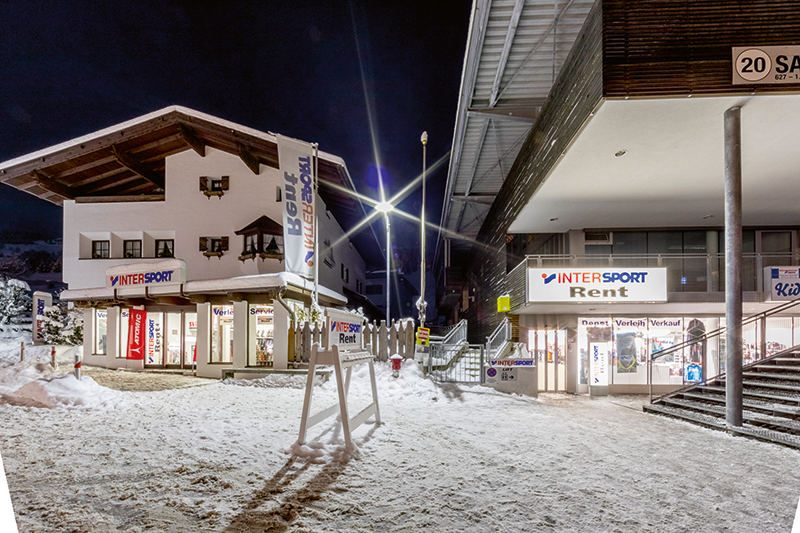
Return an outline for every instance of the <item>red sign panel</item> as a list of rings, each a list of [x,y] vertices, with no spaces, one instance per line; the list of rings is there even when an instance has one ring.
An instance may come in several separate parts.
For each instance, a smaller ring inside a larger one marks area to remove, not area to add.
[[[145,327],[146,311],[143,310],[131,309],[129,317],[128,338],[128,346],[126,358],[130,360],[144,360],[144,345]]]

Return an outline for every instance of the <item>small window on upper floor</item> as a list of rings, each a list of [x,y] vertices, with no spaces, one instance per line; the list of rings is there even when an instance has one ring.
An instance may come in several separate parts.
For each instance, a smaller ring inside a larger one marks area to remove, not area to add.
[[[224,191],[229,190],[230,180],[229,176],[214,177],[204,176],[199,177],[199,189],[208,197],[215,196],[220,197],[224,195]]]
[[[155,257],[162,258],[174,258],[174,240],[171,239],[167,240],[161,240],[157,239],[155,242]]]
[[[200,237],[199,242],[199,250],[207,257],[215,256],[221,258],[223,254],[229,250],[229,238],[226,236],[218,237],[216,236]]]
[[[123,240],[124,248],[124,258],[142,258],[142,240]]]
[[[100,240],[98,241],[92,241],[92,259],[105,259],[110,257],[110,240]]]
[[[282,190],[280,186],[276,186],[276,202],[281,202],[282,200]]]

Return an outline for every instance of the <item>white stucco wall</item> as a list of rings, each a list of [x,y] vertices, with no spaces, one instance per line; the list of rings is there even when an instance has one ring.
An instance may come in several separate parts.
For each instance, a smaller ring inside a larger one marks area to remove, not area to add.
[[[244,238],[233,234],[264,215],[282,224],[282,203],[276,200],[276,189],[281,183],[279,170],[261,165],[260,175],[254,175],[237,156],[208,147],[204,158],[190,149],[166,159],[166,193],[164,202],[137,202],[81,204],[71,201],[64,201],[63,277],[71,290],[105,286],[105,271],[108,267],[133,262],[145,262],[155,254],[155,239],[175,239],[175,257],[186,261],[187,280],[215,279],[283,271],[284,263],[273,260],[238,261]],[[346,239],[334,249],[335,264],[332,268],[320,262],[320,284],[340,293],[345,286],[355,291],[357,279],[364,281],[365,263]],[[230,187],[221,198],[207,198],[199,189],[199,176],[230,176]],[[326,239],[333,243],[344,233],[332,216],[327,216],[325,206],[320,201],[320,256]],[[199,237],[229,237],[229,251],[220,258],[206,258],[199,250]],[[122,241],[126,239],[143,239],[143,259],[123,259]],[[91,259],[91,240],[111,240],[111,259]],[[349,284],[341,280],[341,262],[350,270]]]

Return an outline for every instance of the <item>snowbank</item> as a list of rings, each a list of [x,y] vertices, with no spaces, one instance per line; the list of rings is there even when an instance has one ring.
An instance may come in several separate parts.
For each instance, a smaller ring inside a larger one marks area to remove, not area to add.
[[[123,393],[100,386],[91,377],[85,376],[79,381],[72,373],[59,373],[33,381],[22,386],[15,392],[7,396],[19,403],[45,406],[50,408],[63,407],[75,407],[79,406],[92,408],[117,406]]]

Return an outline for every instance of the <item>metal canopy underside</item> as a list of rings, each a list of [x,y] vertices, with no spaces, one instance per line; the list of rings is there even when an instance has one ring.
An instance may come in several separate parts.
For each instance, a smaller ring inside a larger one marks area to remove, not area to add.
[[[207,146],[238,156],[257,175],[261,165],[278,168],[278,156],[275,136],[179,106],[171,106],[100,131],[54,146],[0,164],[0,182],[59,205],[65,200],[92,202],[157,201],[164,199],[165,175],[165,161],[168,156],[188,150],[204,155]],[[356,191],[342,158],[320,152],[319,167],[320,196],[345,230],[352,228],[366,217],[365,208],[355,196],[343,191]],[[359,249],[365,258],[371,248],[363,242]]]
[[[475,0],[467,47],[447,185],[440,225],[444,229],[437,244],[437,260],[442,238],[452,238],[453,250],[466,249],[471,241],[456,239],[455,234],[470,240],[475,238],[523,143],[535,122],[542,105],[593,4],[594,0]]]

